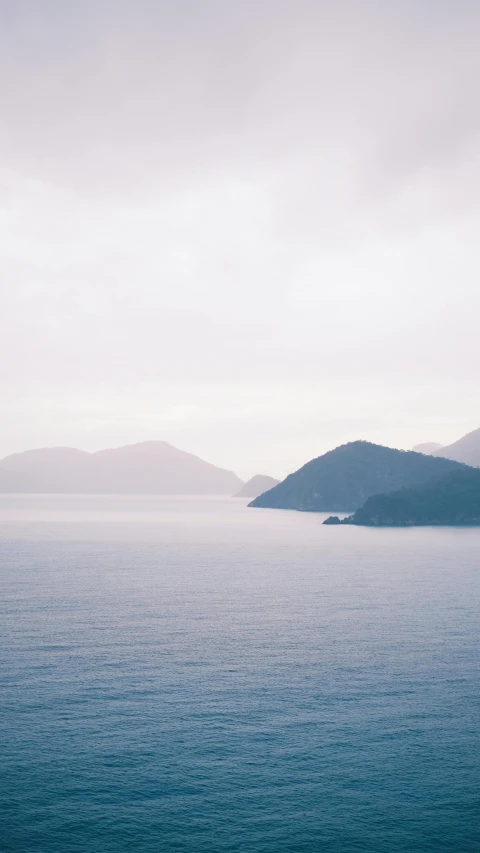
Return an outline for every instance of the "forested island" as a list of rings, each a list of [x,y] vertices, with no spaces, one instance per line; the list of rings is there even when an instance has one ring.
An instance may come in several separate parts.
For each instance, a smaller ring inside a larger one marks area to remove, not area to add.
[[[363,441],[356,441],[338,447],[307,463],[280,483],[262,494],[251,502],[249,506],[259,508],[291,509],[314,512],[351,512],[362,506],[369,497],[381,493],[392,492],[401,488],[416,486],[454,470],[462,470],[465,466],[455,461],[411,451],[403,451]]]
[[[373,526],[409,526],[448,525],[455,526],[480,525],[480,469],[465,467],[421,485],[371,497],[353,515],[341,520],[336,516],[331,516],[325,520],[324,524],[339,524]]]

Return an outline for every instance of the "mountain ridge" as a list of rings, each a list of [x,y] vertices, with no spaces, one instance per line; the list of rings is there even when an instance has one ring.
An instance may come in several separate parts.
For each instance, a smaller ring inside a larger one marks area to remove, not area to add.
[[[179,449],[164,441],[150,441],[136,444],[96,451],[92,453],[68,447],[38,448],[10,455],[0,461],[0,471],[7,471],[21,479],[9,486],[6,476],[0,477],[0,489],[10,491],[54,493],[185,494],[231,494],[243,486],[243,481],[232,471],[215,466],[195,455]]]
[[[435,451],[434,456],[450,459],[458,462],[462,462],[473,467],[480,467],[480,427],[463,436],[459,439],[451,444],[441,448],[440,450]]]
[[[437,442],[426,442],[415,445],[412,449],[413,453],[414,452],[422,453],[426,455],[433,455],[442,448],[441,444]]]
[[[235,497],[255,498],[277,485],[278,485],[280,481],[267,475],[256,474],[245,483]]]
[[[308,462],[272,489],[250,502],[249,507],[289,509],[305,511],[354,511],[373,495],[419,484],[461,466],[458,462],[426,455],[411,451],[403,451],[360,440],[342,445]]]

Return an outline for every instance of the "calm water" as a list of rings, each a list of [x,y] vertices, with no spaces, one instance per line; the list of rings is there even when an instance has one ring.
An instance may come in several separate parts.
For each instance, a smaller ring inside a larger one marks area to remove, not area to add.
[[[22,853],[244,853],[412,853],[480,851],[479,689],[480,529],[378,530],[324,527],[318,515],[247,509],[241,500],[199,499],[0,496],[1,671],[0,676],[2,737],[0,850]]]

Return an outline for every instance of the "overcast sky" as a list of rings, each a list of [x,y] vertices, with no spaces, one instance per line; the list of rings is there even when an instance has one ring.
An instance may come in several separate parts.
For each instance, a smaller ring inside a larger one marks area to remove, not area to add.
[[[181,0],[0,0],[0,250],[1,284],[0,341],[0,456],[31,447],[61,444],[91,450],[159,437],[247,477],[257,471],[282,476],[312,457],[350,439],[364,438],[404,448],[429,439],[448,443],[480,425],[480,50],[480,2],[473,0]]]

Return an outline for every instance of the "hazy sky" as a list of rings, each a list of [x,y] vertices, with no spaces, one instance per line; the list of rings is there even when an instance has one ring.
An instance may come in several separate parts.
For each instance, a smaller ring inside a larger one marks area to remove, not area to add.
[[[339,443],[361,437],[404,448],[428,439],[447,443],[480,425],[480,50],[480,3],[476,0],[328,0],[0,0],[0,263],[1,269],[0,456],[30,447],[62,444],[94,449],[154,438],[164,439],[246,476],[259,471],[279,476]]]

